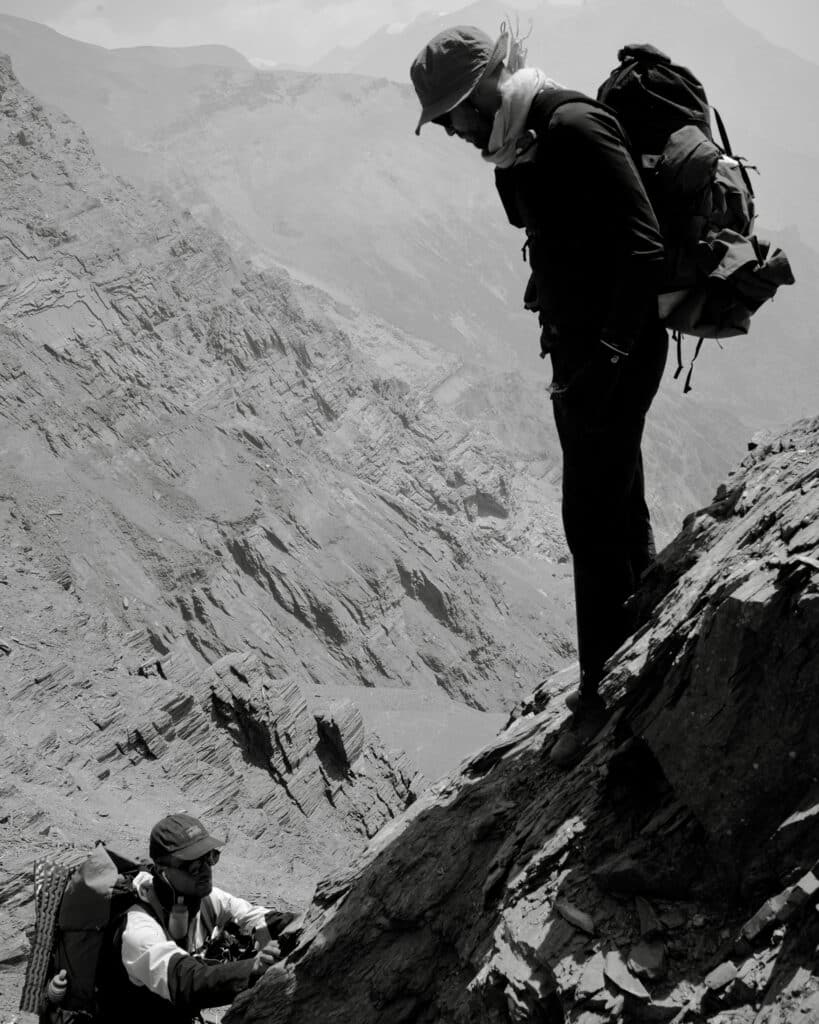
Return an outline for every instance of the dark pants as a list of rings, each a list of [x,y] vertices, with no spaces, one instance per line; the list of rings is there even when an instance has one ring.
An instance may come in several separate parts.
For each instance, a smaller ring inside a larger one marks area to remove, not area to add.
[[[553,401],[555,420],[563,454],[563,521],[568,546],[573,558],[581,687],[595,692],[606,661],[631,632],[624,605],[656,551],[645,497],[641,443],[646,414],[658,389],[667,357],[668,341],[664,330],[655,321],[640,334],[629,357],[611,365],[597,339],[562,338],[552,357],[554,374]]]

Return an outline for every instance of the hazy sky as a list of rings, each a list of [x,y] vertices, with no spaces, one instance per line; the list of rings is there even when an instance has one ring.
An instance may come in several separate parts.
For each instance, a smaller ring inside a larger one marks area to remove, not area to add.
[[[471,0],[0,0],[0,11],[43,23],[68,36],[107,47],[131,46],[147,44],[172,46],[219,42],[233,47],[248,57],[305,65],[313,63],[335,45],[354,45],[386,24],[401,24],[430,9],[443,13],[464,8]],[[780,5],[771,0],[725,0],[731,9],[777,41],[815,60],[818,0],[790,0]],[[540,0],[515,0],[515,9],[538,7]],[[579,3],[583,0],[551,0],[558,3]]]
[[[471,0],[0,0],[0,12],[39,21],[70,37],[108,47],[143,45],[191,45],[203,43],[222,43],[233,47],[247,56],[300,64],[311,64],[336,45],[351,45],[361,41],[386,24],[404,23],[424,11],[447,12],[464,8]],[[536,6],[540,0],[519,0],[513,5],[518,9]],[[578,3],[582,0],[552,0],[559,3]]]
[[[68,36],[108,47],[141,45],[190,45],[202,43],[224,43],[249,56],[302,64],[312,63],[337,44],[351,44],[361,41],[385,24],[406,22],[430,7],[443,12],[462,8],[468,0],[283,0],[0,0],[0,11],[46,24]]]

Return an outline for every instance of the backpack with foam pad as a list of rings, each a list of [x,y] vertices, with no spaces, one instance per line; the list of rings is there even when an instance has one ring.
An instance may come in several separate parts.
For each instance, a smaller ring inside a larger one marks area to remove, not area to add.
[[[754,194],[745,159],[733,155],[722,118],[710,105],[701,82],[692,73],[649,44],[631,44],[618,52],[620,64],[598,90],[597,99],[615,112],[628,137],[661,228],[666,248],[666,264],[659,305],[662,321],[675,332],[678,342],[678,370],[680,374],[679,335],[688,333],[699,338],[697,354],[703,338],[719,338],[748,334],[751,315],[783,285],[795,282],[785,253],[756,238]],[[711,129],[712,109],[719,129],[721,145],[716,144]],[[690,370],[685,389],[690,389]]]
[[[102,967],[116,928],[126,911],[137,900],[132,883],[138,872],[147,866],[122,857],[100,844],[68,877],[53,925],[53,935],[48,977],[65,970],[69,979],[65,999],[57,1007],[42,1001],[41,1022],[59,1022],[63,1024],[93,1024],[100,1015],[99,1001]]]

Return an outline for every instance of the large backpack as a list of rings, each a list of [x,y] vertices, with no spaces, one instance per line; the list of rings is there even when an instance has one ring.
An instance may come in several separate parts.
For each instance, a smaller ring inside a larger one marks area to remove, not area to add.
[[[61,891],[49,894],[35,884],[37,916],[34,947],[45,952],[39,965],[35,956],[31,958],[20,1008],[40,1013],[40,1022],[67,1024],[92,1024],[100,1016],[100,986],[103,979],[101,970],[116,930],[127,910],[136,900],[133,882],[136,874],[147,866],[122,857],[100,844],[90,855],[70,872],[51,872],[50,876]],[[44,996],[45,987],[50,977],[64,969],[68,978],[68,989],[64,1000],[58,1007],[50,1006]],[[39,864],[41,879],[50,877]],[[45,904],[51,902],[51,910],[47,913]]]
[[[688,69],[673,63],[669,57],[649,44],[630,44],[618,52],[619,65],[599,88],[597,99],[615,112],[628,138],[659,222],[666,247],[666,269],[660,297],[661,318],[675,333],[714,338],[748,334],[751,315],[783,285],[795,283],[786,255],[754,235],[755,212],[754,195],[745,159],[733,155],[724,124],[716,109],[710,107],[703,85]],[[719,129],[721,145],[715,143],[710,125],[712,109]]]

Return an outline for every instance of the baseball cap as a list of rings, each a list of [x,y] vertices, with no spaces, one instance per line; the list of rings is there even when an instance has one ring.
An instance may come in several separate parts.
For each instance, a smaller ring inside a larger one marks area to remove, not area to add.
[[[423,110],[415,132],[419,134],[424,124],[450,111],[468,97],[484,77],[489,74],[507,57],[508,36],[503,33],[495,44],[483,30],[472,26],[457,26],[438,33],[415,58],[410,69],[410,76]]]
[[[149,843],[149,855],[153,861],[169,856],[188,861],[195,860],[212,850],[219,850],[225,842],[210,835],[201,821],[183,812],[166,816],[154,825],[151,831]]]

